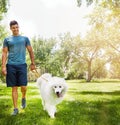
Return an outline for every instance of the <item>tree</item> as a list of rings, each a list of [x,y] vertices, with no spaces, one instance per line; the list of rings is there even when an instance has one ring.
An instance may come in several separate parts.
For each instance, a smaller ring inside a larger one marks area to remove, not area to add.
[[[7,7],[8,3],[8,0],[0,0],[0,41],[1,41],[3,41],[3,39],[7,34],[6,30],[5,32],[5,27],[1,25],[1,20],[2,20],[4,15],[7,11],[8,9],[8,5]],[[3,82],[5,80],[3,76],[0,74],[0,77]],[[0,57],[1,55],[1,50],[2,52],[1,48],[1,46],[0,48]],[[0,46],[2,45],[1,44],[3,43],[0,42]],[[0,60],[0,64],[1,66],[1,61]],[[1,70],[1,67],[0,68]]]
[[[3,14],[7,12],[8,8],[8,4],[9,0],[0,0],[0,22],[3,18]]]
[[[89,19],[89,25],[91,25],[91,29],[89,33],[88,31],[89,37],[86,34],[86,38],[89,39],[90,36],[92,41],[96,37],[96,42],[93,43],[96,44],[99,42],[103,45],[102,49],[106,54],[105,60],[106,60],[103,64],[111,62],[117,57],[118,58],[116,51],[119,52],[120,52],[120,29],[119,31],[120,27],[120,1],[115,0],[113,1],[102,0],[101,2],[99,1],[90,1],[90,0],[86,2],[91,2],[91,3],[95,2],[96,3],[94,9],[94,10],[91,14],[87,16]],[[94,73],[92,68],[90,68],[91,64],[89,59],[88,68],[89,66],[88,73],[88,79],[92,76],[91,72],[93,72]],[[110,63],[113,64],[115,64],[115,60],[114,63]],[[94,62],[93,60],[92,63]],[[95,36],[97,35],[97,37]],[[95,37],[93,37],[94,35]],[[85,45],[87,45],[86,43]],[[96,60],[95,58],[94,60]],[[117,66],[117,63],[116,64]],[[117,68],[116,69],[117,71]]]
[[[110,76],[111,78],[115,78],[120,79],[120,53],[116,51],[113,56],[113,58],[110,63],[111,64],[110,69]]]
[[[2,20],[5,13],[7,12],[8,8],[8,2],[10,1],[6,0],[0,0],[0,23],[1,24],[1,20]],[[0,24],[0,37],[0,41],[4,38],[6,34],[5,27],[1,25]]]
[[[115,8],[120,8],[120,1],[118,0],[86,0],[86,5],[88,6],[92,4],[93,3],[95,3],[97,5],[104,6],[102,7],[108,8],[112,8],[110,9]],[[79,8],[82,4],[83,0],[77,0],[77,1]]]
[[[57,59],[56,62],[52,60],[54,60],[54,54],[55,50],[56,40],[52,38],[50,39],[44,40],[46,39],[37,38],[33,38],[32,40],[32,44],[34,51],[36,63],[37,67],[40,67],[43,73],[44,72],[49,72],[53,74],[55,74],[54,71],[56,72],[55,69],[56,66],[57,68]]]
[[[71,63],[71,56],[73,49],[74,44],[70,33],[69,32],[65,34],[60,36],[59,38],[60,40],[60,44],[59,55],[61,59],[60,59],[62,64],[62,68],[66,77],[67,77],[68,72],[70,71]]]
[[[76,43],[78,42],[77,40],[78,38],[80,42],[80,39],[81,41],[80,36],[78,36],[72,37],[70,33],[69,32],[67,33],[59,36],[60,45],[59,43],[59,50],[57,52],[57,56],[58,56],[61,63],[61,67],[62,71],[63,72],[66,79],[71,79],[78,78],[82,77],[83,74],[82,69],[83,69],[82,64],[81,62],[77,62],[79,61],[75,58],[74,53],[75,48],[76,50]],[[80,75],[81,73],[82,75]]]
[[[92,29],[91,32],[89,32],[85,39],[80,42],[78,40],[76,43],[76,50],[75,48],[74,53],[76,57],[77,60],[78,58],[78,61],[82,61],[84,64],[85,69],[84,69],[86,72],[87,73],[86,78],[87,82],[90,82],[95,75],[96,72],[104,66],[108,59],[106,58],[104,50],[104,44],[100,44],[103,42],[101,38],[99,33],[94,29]],[[104,62],[103,60],[104,58]]]

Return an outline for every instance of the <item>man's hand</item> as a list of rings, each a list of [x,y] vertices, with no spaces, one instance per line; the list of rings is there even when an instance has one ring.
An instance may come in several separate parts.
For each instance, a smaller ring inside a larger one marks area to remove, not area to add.
[[[2,66],[2,73],[5,77],[7,73],[6,69],[6,66]]]
[[[31,63],[30,68],[31,71],[36,69],[36,68],[35,64]]]

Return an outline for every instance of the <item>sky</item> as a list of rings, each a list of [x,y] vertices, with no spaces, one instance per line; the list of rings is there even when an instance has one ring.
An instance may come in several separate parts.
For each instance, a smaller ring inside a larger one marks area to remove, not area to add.
[[[91,12],[91,7],[87,8],[84,3],[81,8],[77,7],[77,0],[10,0],[10,6],[8,12],[5,17],[4,19],[4,23],[8,28],[9,26],[9,22],[12,20],[17,20],[19,24],[20,28],[20,32],[25,35],[29,37],[38,36],[45,38],[56,37],[60,34],[63,34],[67,32],[70,32],[72,36],[74,36],[80,34],[83,36],[84,36],[86,32],[89,28],[87,24],[88,20],[84,18],[85,16]]]

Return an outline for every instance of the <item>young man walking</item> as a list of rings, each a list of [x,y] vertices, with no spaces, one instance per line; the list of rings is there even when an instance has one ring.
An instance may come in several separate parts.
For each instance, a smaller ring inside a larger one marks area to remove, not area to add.
[[[6,79],[7,87],[12,87],[12,97],[14,108],[12,115],[17,115],[19,112],[17,103],[18,97],[18,87],[21,87],[22,96],[21,103],[22,108],[25,108],[26,106],[26,99],[27,81],[27,72],[26,55],[26,47],[28,51],[30,56],[31,62],[30,69],[33,70],[35,69],[34,55],[33,52],[30,42],[28,38],[29,37],[21,36],[19,33],[19,26],[17,21],[14,20],[10,22],[10,30],[12,31],[12,35],[4,39],[2,54],[2,74],[6,76]]]

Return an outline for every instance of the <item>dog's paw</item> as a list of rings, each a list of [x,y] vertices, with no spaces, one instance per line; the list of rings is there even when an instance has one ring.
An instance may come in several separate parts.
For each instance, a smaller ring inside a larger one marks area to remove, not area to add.
[[[56,117],[54,116],[50,116],[50,118],[54,119]]]
[[[50,118],[55,118],[55,114],[49,114]]]

